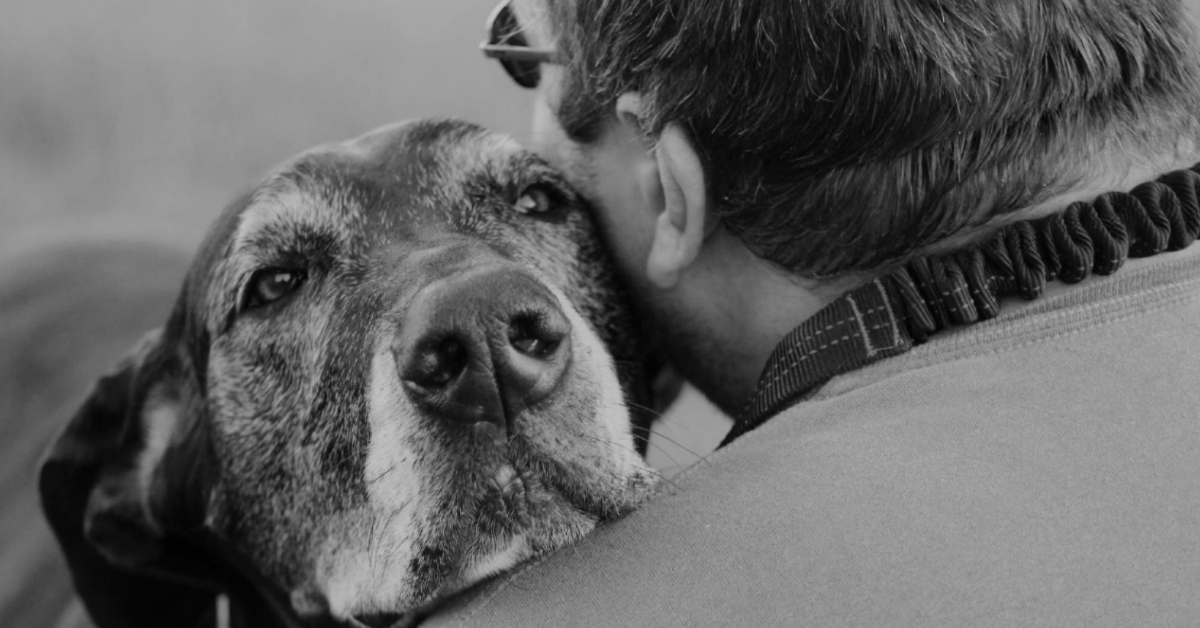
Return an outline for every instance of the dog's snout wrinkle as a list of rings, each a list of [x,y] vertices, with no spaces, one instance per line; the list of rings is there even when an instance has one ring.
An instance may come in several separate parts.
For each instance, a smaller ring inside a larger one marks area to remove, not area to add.
[[[552,394],[565,374],[571,357],[570,324],[552,294],[539,281],[522,271],[505,267],[465,273],[436,282],[417,293],[403,318],[393,345],[397,371],[411,400],[421,409],[459,424],[490,423],[506,431],[514,417]]]

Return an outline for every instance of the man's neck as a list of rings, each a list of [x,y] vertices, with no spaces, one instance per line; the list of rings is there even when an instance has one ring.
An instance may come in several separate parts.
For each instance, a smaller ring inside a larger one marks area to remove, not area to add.
[[[736,416],[755,391],[759,375],[775,347],[784,336],[845,292],[862,283],[861,277],[834,281],[821,281],[798,278],[749,251],[738,238],[721,231],[714,235],[694,272],[709,275],[706,280],[686,284],[720,295],[719,299],[684,299],[692,303],[705,302],[714,310],[700,313],[696,319],[707,321],[713,327],[702,331],[703,336],[716,341],[704,355],[676,356],[699,364],[677,364],[677,369],[728,415]]]
[[[1090,202],[1105,193],[1117,191],[1126,192],[1143,183],[1151,181],[1166,173],[1190,168],[1200,162],[1200,152],[1193,141],[1178,144],[1174,150],[1163,151],[1154,156],[1131,159],[1124,158],[1104,160],[1070,189],[1053,195],[1030,206],[1004,215],[981,226],[942,242],[927,250],[925,254],[938,254],[960,249],[972,243],[983,240],[1002,227],[1015,222],[1031,220],[1061,212],[1075,202]],[[1078,287],[1061,282],[1048,282],[1041,298],[1052,297]],[[1162,257],[1129,259],[1123,268],[1133,269],[1162,262]]]
[[[958,233],[927,248],[922,254],[937,254],[957,250],[973,242],[980,241],[1004,226],[1015,222],[1032,220],[1063,211],[1074,202],[1089,202],[1107,192],[1131,190],[1139,184],[1153,180],[1165,173],[1191,167],[1200,161],[1200,150],[1192,140],[1182,140],[1172,149],[1163,150],[1149,156],[1133,156],[1123,155],[1106,158],[1094,158],[1087,170],[1076,177],[1077,181],[1067,189],[1061,190],[1026,207],[1007,212],[977,227]],[[992,211],[991,207],[979,207],[978,214]]]
[[[726,302],[738,304],[727,312],[730,321],[738,321],[731,345],[738,348],[727,353],[730,364],[723,370],[723,381],[698,382],[712,400],[729,413],[737,413],[742,403],[754,393],[758,375],[778,343],[786,334],[846,292],[874,278],[866,275],[843,277],[833,281],[799,279],[746,252],[746,259],[736,289],[740,297]],[[1200,161],[1200,152],[1190,145],[1153,159],[1111,160],[1094,169],[1089,176],[1081,177],[1078,184],[1026,208],[1009,213],[986,224],[942,242],[927,250],[926,255],[949,252],[985,238],[999,228],[1017,221],[1034,219],[1062,211],[1076,201],[1090,201],[1108,191],[1127,191],[1170,171],[1188,168]],[[1049,297],[1076,288],[1060,282],[1047,283],[1044,296]],[[1126,267],[1131,269],[1160,262],[1160,258],[1130,260]]]

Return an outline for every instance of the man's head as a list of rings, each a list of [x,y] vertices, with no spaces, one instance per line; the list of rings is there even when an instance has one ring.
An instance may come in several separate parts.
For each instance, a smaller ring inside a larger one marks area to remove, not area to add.
[[[962,2],[919,0],[758,2],[747,0],[517,0],[514,9],[536,46],[555,48],[558,64],[544,66],[535,131],[539,149],[590,193],[619,260],[665,327],[694,326],[685,343],[706,336],[719,356],[751,341],[752,332],[727,329],[737,310],[713,306],[714,300],[750,308],[748,289],[803,286],[815,299],[792,305],[796,312],[820,303],[856,277],[872,274],[987,221],[1091,184],[1098,169],[1111,175],[1195,137],[1195,117],[1188,111],[1200,93],[1192,30],[1180,0],[1100,1],[981,0]],[[710,370],[713,360],[694,355],[688,360]],[[761,270],[761,287],[748,277]],[[728,380],[709,372],[703,379]]]

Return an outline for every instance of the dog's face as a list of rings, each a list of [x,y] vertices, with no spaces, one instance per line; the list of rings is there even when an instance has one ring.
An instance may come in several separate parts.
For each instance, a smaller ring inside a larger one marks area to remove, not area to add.
[[[646,400],[633,323],[588,215],[556,173],[506,139],[462,123],[420,122],[386,128],[345,144],[316,149],[287,164],[226,212],[205,241],[169,322],[140,346],[117,374],[102,381],[58,443],[42,472],[44,501],[84,594],[99,622],[126,611],[113,608],[114,587],[126,586],[103,570],[111,562],[173,590],[176,582],[221,587],[259,601],[245,606],[280,623],[393,625],[411,611],[516,564],[579,539],[601,520],[627,512],[648,494],[652,476],[637,453],[630,408]],[[192,598],[169,605],[178,614]]]

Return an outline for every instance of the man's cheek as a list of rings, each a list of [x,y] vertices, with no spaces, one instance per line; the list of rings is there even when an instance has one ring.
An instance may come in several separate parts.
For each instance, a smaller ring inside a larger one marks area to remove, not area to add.
[[[532,130],[533,142],[533,150],[557,168],[563,168],[568,157],[567,148],[570,142],[556,116],[559,86],[561,79],[561,68],[546,63],[542,68],[542,77],[533,102]]]
[[[549,163],[557,168],[562,168],[565,157],[563,148],[568,139],[557,121],[552,108],[540,90],[533,104],[532,129],[532,148],[535,152]]]

